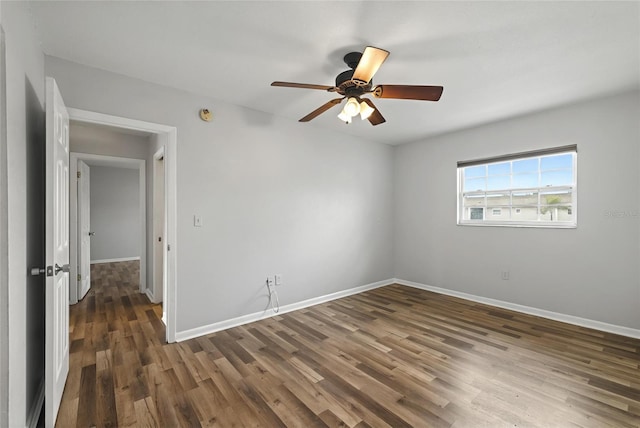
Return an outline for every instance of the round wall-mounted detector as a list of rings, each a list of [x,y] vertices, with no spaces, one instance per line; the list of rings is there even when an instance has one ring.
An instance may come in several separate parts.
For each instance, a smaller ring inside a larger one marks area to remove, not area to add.
[[[203,121],[210,122],[213,118],[213,116],[210,110],[205,108],[202,108],[199,113],[200,117]]]

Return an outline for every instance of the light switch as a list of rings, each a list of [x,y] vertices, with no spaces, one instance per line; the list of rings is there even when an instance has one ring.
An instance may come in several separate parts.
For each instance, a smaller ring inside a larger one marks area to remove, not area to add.
[[[202,217],[198,215],[194,215],[194,227],[202,227]]]

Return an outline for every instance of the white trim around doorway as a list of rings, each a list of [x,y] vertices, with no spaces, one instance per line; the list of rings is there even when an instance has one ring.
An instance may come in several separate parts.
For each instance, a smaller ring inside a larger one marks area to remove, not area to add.
[[[171,343],[176,341],[177,311],[177,275],[176,271],[177,239],[177,158],[177,127],[170,126],[121,117],[72,108],[67,108],[70,120],[90,124],[96,124],[156,134],[164,147],[165,173],[166,222],[167,228],[165,253],[167,262],[164,267],[166,281],[164,285],[166,290],[163,305],[163,312],[165,313],[166,335],[167,342]]]

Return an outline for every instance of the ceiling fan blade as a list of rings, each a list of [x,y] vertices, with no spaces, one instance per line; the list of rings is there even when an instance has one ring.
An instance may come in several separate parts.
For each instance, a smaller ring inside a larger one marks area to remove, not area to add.
[[[299,120],[299,122],[307,122],[313,119],[328,110],[334,106],[339,104],[345,97],[331,100]]]
[[[287,82],[275,81],[271,83],[271,86],[280,87],[300,88],[305,89],[312,89],[323,90],[333,92],[335,91],[335,87],[331,86],[311,84],[307,84],[299,83]]]
[[[376,72],[389,55],[388,51],[374,47],[369,46],[366,47],[358,64],[353,74],[352,81],[359,86],[363,86],[369,83]]]
[[[434,101],[438,101],[443,93],[443,86],[430,86],[408,85],[379,85],[372,91],[373,95],[377,98],[404,99]]]
[[[371,100],[366,98],[362,98],[362,102],[363,101],[369,105],[370,107],[374,109],[374,112],[368,117],[368,121],[374,126],[381,124],[385,122],[386,122],[385,118],[382,116],[378,109]]]

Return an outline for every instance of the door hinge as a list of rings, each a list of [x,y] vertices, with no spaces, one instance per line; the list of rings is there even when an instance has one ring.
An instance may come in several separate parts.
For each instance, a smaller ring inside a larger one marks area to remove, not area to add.
[[[77,276],[77,280],[80,281],[81,281],[81,274],[78,274]]]
[[[77,171],[77,178],[80,178],[81,176],[81,171]]]

